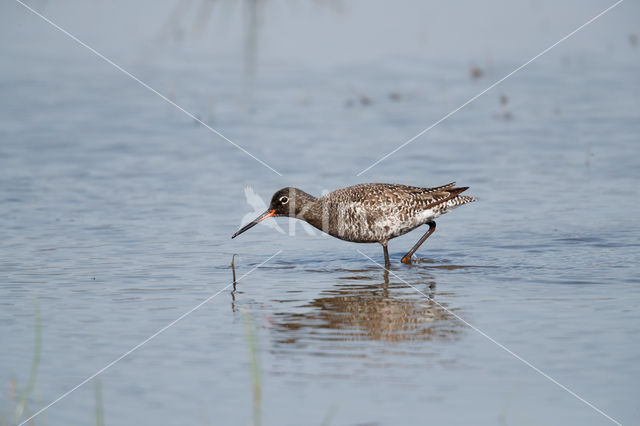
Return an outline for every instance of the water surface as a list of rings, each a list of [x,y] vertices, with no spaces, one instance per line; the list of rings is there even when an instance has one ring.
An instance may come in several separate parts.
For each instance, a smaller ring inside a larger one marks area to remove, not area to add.
[[[107,424],[248,424],[252,422],[252,380],[242,311],[248,313],[256,330],[261,375],[263,424],[377,424],[608,424],[608,420],[458,319],[462,318],[623,424],[637,424],[639,369],[640,159],[640,102],[638,57],[600,56],[575,61],[549,54],[362,176],[361,170],[514,68],[510,61],[495,61],[480,80],[470,79],[467,60],[422,61],[403,56],[390,61],[313,69],[289,63],[263,64],[250,91],[239,66],[187,53],[176,59],[131,63],[138,76],[164,92],[174,90],[176,101],[282,173],[280,177],[106,65],[80,51],[68,58],[4,46],[6,57],[0,80],[0,305],[0,383],[26,385],[34,351],[35,305],[39,305],[43,340],[37,381],[27,407],[34,412],[230,283],[233,253],[239,277],[278,252],[282,253],[112,367],[100,375]],[[437,232],[418,251],[419,262],[407,267],[398,261],[420,236],[419,230],[390,242],[394,273],[387,275],[357,250],[381,263],[383,250],[377,245],[357,245],[314,234],[278,218],[283,233],[260,225],[233,241],[229,238],[252,209],[243,196],[247,184],[267,201],[277,188],[294,185],[314,194],[359,182],[375,181],[434,186],[454,180],[480,199],[439,219]],[[94,389],[89,382],[34,419],[36,424],[71,424],[95,422]],[[4,416],[16,404],[9,393],[1,392],[0,407]]]

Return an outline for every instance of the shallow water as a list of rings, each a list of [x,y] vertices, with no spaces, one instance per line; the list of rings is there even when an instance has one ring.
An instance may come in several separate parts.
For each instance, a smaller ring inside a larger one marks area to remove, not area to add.
[[[240,68],[187,54],[174,63],[135,63],[136,75],[161,91],[174,90],[176,101],[282,173],[280,177],[106,65],[78,50],[70,60],[4,45],[7,58],[0,82],[0,218],[0,383],[27,384],[32,359],[36,303],[41,311],[43,342],[36,384],[27,408],[36,411],[217,292],[224,291],[100,375],[107,424],[250,424],[253,404],[248,344],[241,312],[248,312],[255,330],[262,377],[261,407],[263,424],[544,424],[607,424],[609,420],[490,340],[494,340],[623,424],[638,423],[640,273],[640,193],[640,83],[637,57],[602,56],[574,61],[549,54],[360,177],[355,174],[513,69],[514,63],[495,61],[480,80],[470,80],[466,61],[422,62],[410,58],[317,70],[286,64],[264,65],[249,92]],[[438,231],[420,248],[415,265],[401,265],[399,259],[421,235],[420,229],[390,242],[393,271],[388,276],[366,256],[383,262],[379,245],[357,245],[306,232],[298,223],[277,219],[283,233],[261,225],[231,241],[244,215],[253,211],[242,192],[248,184],[265,200],[279,187],[294,185],[314,194],[359,182],[376,181],[435,186],[456,180],[480,200],[438,219]],[[44,412],[35,424],[73,424],[95,422],[94,388],[89,382]],[[7,414],[15,403],[10,394],[1,392],[0,411]],[[239,280],[233,291],[230,261],[235,252]]]

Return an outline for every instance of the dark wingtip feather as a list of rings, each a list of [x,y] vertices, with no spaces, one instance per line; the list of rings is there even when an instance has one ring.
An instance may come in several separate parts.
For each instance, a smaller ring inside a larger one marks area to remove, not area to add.
[[[456,188],[452,188],[449,190],[446,191],[450,193],[450,195],[449,199],[454,197],[469,189],[469,187],[458,187]]]

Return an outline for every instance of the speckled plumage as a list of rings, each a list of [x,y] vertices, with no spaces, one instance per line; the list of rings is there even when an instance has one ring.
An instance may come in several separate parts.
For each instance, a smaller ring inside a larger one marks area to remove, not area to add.
[[[403,258],[403,262],[410,263],[410,257],[417,248],[435,229],[434,219],[461,205],[474,201],[473,197],[459,195],[469,187],[455,187],[455,182],[438,187],[425,188],[394,184],[372,183],[360,184],[337,190],[318,198],[296,188],[287,187],[275,192],[268,211],[262,216],[236,233],[234,237],[268,216],[286,216],[302,219],[318,229],[342,240],[361,243],[381,243],[385,249],[385,260],[388,265],[387,242],[391,239],[407,233],[423,224],[429,224],[430,230],[408,255]]]
[[[455,188],[453,183],[435,188],[424,188],[393,184],[372,183],[356,185],[334,191],[322,197],[314,199],[311,203],[306,202],[300,211],[302,219],[319,229],[333,236],[347,241],[363,243],[384,242],[404,234],[432,220],[454,208],[475,200],[471,197],[457,195],[468,188]],[[290,187],[291,194],[296,194],[298,190]],[[291,200],[299,198],[294,195]]]

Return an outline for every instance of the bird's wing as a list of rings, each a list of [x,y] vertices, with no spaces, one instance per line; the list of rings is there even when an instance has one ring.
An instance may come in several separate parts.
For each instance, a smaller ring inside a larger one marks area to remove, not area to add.
[[[370,204],[371,207],[389,208],[385,206],[395,206],[399,208],[403,206],[408,206],[420,210],[427,210],[451,199],[468,189],[468,187],[455,187],[455,181],[439,187],[426,188],[392,184],[376,184],[368,187],[372,196],[368,196],[364,193],[361,201],[365,204]]]
[[[421,207],[422,209],[427,210],[452,199],[468,189],[468,187],[455,187],[455,182],[447,185],[435,188],[424,188],[425,190],[421,192],[419,191],[412,192],[409,196],[415,204]]]

